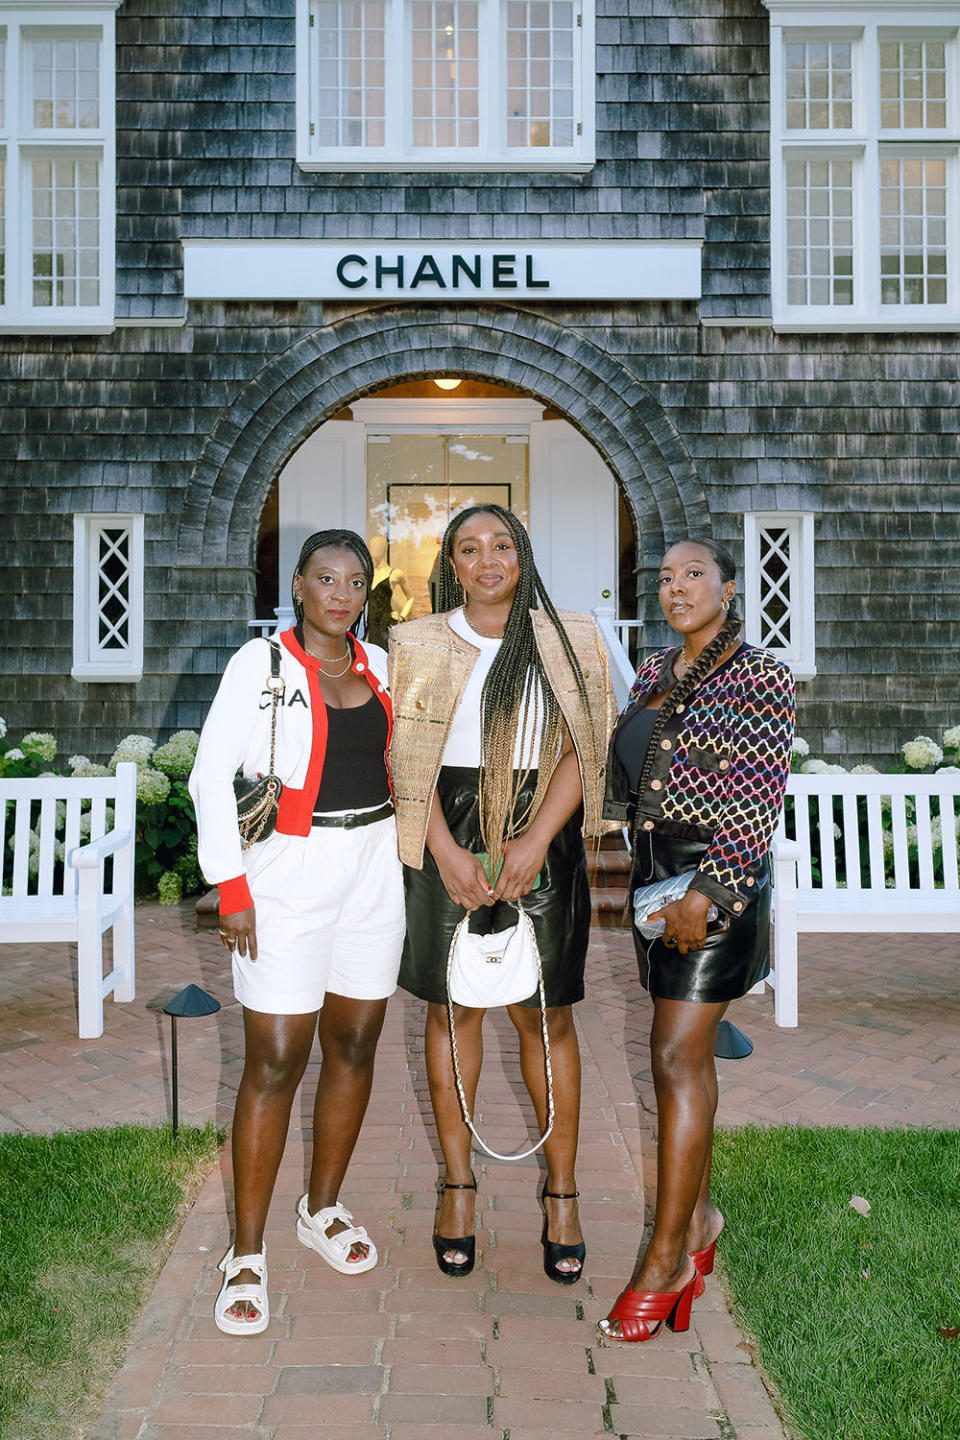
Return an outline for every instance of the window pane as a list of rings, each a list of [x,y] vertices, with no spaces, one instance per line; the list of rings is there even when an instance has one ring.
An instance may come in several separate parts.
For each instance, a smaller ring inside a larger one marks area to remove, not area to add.
[[[130,555],[130,532],[127,528],[111,527],[102,529],[96,539],[97,550],[96,593],[96,643],[99,650],[113,653],[127,651],[129,643],[131,562]]]
[[[880,240],[882,303],[893,305],[946,304],[947,263],[945,215],[946,211],[946,166],[943,160],[930,158],[909,160],[884,156],[880,165],[881,203],[882,221]]]
[[[795,587],[791,551],[791,535],[788,528],[781,526],[759,529],[760,645],[776,649],[789,649],[791,645],[794,604],[793,592]]]
[[[32,165],[32,198],[33,204],[32,247],[33,305],[45,308],[99,304],[99,163],[95,160],[60,157],[54,163],[35,161]],[[87,277],[78,291],[77,276]],[[75,217],[79,215],[85,218],[78,223]]]
[[[789,305],[851,305],[853,301],[853,177],[851,161],[829,160],[815,161],[791,160],[786,167],[788,230],[787,268]]]
[[[55,129],[61,130],[98,128],[100,121],[100,49],[99,42],[93,39],[61,38],[54,41],[36,40],[29,43],[31,53],[28,83],[31,95],[30,112],[32,128],[40,130]]]
[[[881,125],[883,129],[944,129],[946,125],[946,50],[942,41],[884,39],[880,46]]]
[[[316,140],[320,147],[355,147],[383,145],[383,117],[386,112],[385,74],[385,34],[386,8],[382,0],[324,0],[314,10],[320,60],[316,77],[319,116],[323,119],[316,126]]]
[[[413,145],[417,148],[475,148],[480,140],[476,118],[479,113],[479,15],[476,0],[434,0],[433,4],[419,1],[411,7],[410,21],[413,55],[424,57],[416,63],[411,78],[414,116],[420,117],[414,126]]]
[[[568,147],[573,145],[575,103],[573,65],[574,17],[573,6],[568,3],[547,3],[543,0],[511,0],[507,7],[507,53],[517,67],[511,71],[511,87],[506,97],[507,141],[509,147]]]
[[[852,128],[852,105],[853,89],[852,46],[848,41],[833,41],[799,42],[785,42],[784,51],[786,107],[785,121],[787,129],[839,130]]]
[[[5,215],[5,196],[6,192],[5,179],[5,153],[0,149],[0,306],[6,302],[5,284],[6,276]]]

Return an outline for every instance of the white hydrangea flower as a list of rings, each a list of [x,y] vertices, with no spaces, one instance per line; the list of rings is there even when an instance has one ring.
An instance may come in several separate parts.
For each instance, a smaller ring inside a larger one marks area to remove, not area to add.
[[[165,774],[146,766],[138,768],[137,783],[137,801],[143,804],[155,804],[160,803],[167,799],[170,789],[170,780]]]
[[[919,770],[938,764],[943,760],[943,751],[931,737],[921,735],[905,743],[902,748],[903,760],[909,768]]]
[[[6,752],[5,759],[12,761],[18,761],[26,758],[23,750],[19,747],[15,747]]]
[[[869,774],[877,774],[881,773],[877,768],[867,763],[863,763],[852,767],[850,773],[854,775]]]
[[[75,771],[82,767],[91,764],[89,757],[81,755],[74,755],[69,758],[67,762],[68,767],[71,771]]]
[[[57,748],[55,737],[51,734],[44,732],[31,732],[23,737],[21,744],[24,750],[34,759],[50,761],[55,757]]]
[[[937,774],[956,773],[960,773],[960,766],[952,765],[945,765],[943,766],[939,766],[936,772]]]
[[[5,737],[7,732],[7,725],[5,720],[0,716],[0,738]]]
[[[808,742],[803,738],[798,735],[794,737],[793,748],[793,756],[794,760],[803,760],[810,756],[810,747]]]
[[[883,830],[882,835],[883,854],[885,862],[892,862],[894,851],[894,844],[892,831],[888,830]]]
[[[828,773],[829,767],[825,761],[818,759],[806,760],[801,766],[801,773],[808,774],[821,774]]]
[[[847,774],[848,773],[845,767],[839,764],[834,763],[832,764],[826,764],[824,770],[819,773],[835,775]]]
[[[168,742],[154,751],[152,758],[152,766],[173,778],[186,778],[193,769],[200,737],[195,731],[181,731],[173,735]]]
[[[112,772],[109,767],[92,761],[87,761],[86,763],[77,767],[73,774],[73,778],[102,778],[111,776]]]
[[[145,766],[149,761],[155,748],[155,742],[147,736],[134,734],[126,737],[119,743],[110,759],[110,768],[115,771],[116,766],[123,761],[132,761],[139,766]]]
[[[943,744],[945,749],[960,750],[960,724],[945,731],[943,737]],[[5,727],[0,733],[1,734],[5,733]],[[1,720],[0,724],[4,724]]]

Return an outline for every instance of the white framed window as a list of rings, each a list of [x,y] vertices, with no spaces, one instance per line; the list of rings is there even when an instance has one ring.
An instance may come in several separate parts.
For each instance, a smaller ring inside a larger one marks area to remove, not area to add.
[[[0,0],[0,333],[102,332],[114,326],[115,250],[115,12],[121,0],[97,0],[81,4],[52,0],[22,3]]]
[[[131,514],[84,514],[74,516],[74,561],[73,678],[90,682],[139,681],[143,672],[143,592],[144,516]]]
[[[594,162],[594,0],[297,0],[297,159],[304,170],[588,170]]]
[[[755,512],[744,514],[744,570],[745,638],[749,643],[762,646],[788,664],[798,680],[816,676],[815,649],[815,627],[814,516],[808,512]]]
[[[763,0],[771,14],[771,260],[774,326],[785,330],[960,329],[960,10],[955,0],[919,0],[910,8],[851,0],[828,12],[817,0]]]

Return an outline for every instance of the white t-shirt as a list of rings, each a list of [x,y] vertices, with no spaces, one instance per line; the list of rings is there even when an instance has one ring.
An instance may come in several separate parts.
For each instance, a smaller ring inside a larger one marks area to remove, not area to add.
[[[448,617],[451,629],[479,650],[479,655],[451,724],[442,758],[442,765],[479,768],[481,755],[481,697],[484,684],[501,645],[501,640],[483,637],[470,628],[460,608]],[[514,754],[514,768],[535,768],[538,763],[544,716],[542,689],[538,682],[534,682],[528,691],[527,736],[522,738],[523,705],[521,711]]]

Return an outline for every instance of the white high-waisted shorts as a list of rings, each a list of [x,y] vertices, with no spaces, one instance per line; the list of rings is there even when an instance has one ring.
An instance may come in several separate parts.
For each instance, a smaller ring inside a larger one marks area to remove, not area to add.
[[[371,825],[349,829],[315,826],[306,837],[275,834],[246,853],[246,873],[256,911],[257,962],[233,952],[233,976],[236,999],[247,1008],[269,1014],[307,1014],[321,1009],[327,992],[356,999],[383,999],[395,991],[405,928],[402,869],[397,852],[396,818],[390,816]]]

